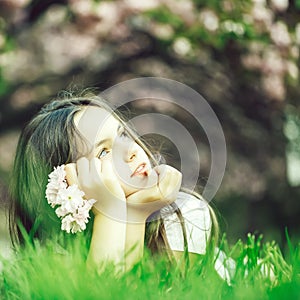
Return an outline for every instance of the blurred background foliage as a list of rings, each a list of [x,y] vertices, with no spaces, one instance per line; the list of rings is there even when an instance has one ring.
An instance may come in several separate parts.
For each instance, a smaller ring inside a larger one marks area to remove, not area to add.
[[[248,231],[263,233],[266,239],[273,239],[283,244],[285,240],[284,227],[288,227],[291,237],[299,238],[300,188],[300,148],[299,87],[300,7],[299,0],[130,0],[115,1],[69,0],[0,0],[0,181],[2,208],[7,206],[6,196],[9,172],[11,168],[13,155],[20,130],[40,107],[54,97],[59,90],[86,87],[97,87],[101,91],[121,81],[142,76],[158,76],[176,80],[186,84],[200,93],[210,104],[221,122],[227,143],[228,157],[226,170],[222,185],[213,202],[222,216],[221,224],[230,242],[243,237]],[[176,108],[166,108],[160,102],[138,102],[131,108],[137,111],[154,111],[176,115]],[[199,149],[202,154],[200,179],[204,182],[209,173],[209,148],[199,143]],[[188,129],[195,137],[200,129],[196,126]],[[6,235],[4,226],[1,235],[1,241]],[[164,149],[167,154],[174,150]]]

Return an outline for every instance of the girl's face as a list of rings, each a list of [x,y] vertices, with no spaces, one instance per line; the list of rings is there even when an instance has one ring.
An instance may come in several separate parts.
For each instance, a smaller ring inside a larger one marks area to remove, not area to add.
[[[120,122],[109,112],[102,108],[91,106],[87,106],[75,114],[74,121],[76,126],[79,131],[86,139],[90,148],[88,158],[97,157],[103,162],[111,164],[115,175],[124,191],[126,197],[140,189],[148,187],[156,183],[156,172],[152,171],[150,161],[144,150],[127,134],[126,130]]]

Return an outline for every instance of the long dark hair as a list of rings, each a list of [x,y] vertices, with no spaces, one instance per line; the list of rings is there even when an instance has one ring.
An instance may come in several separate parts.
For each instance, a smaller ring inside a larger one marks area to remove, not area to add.
[[[41,110],[24,129],[21,134],[17,147],[13,170],[11,176],[10,194],[11,198],[9,214],[9,226],[11,238],[14,244],[17,242],[24,243],[24,235],[20,230],[22,225],[30,236],[38,238],[42,240],[48,237],[56,231],[59,232],[60,225],[57,217],[45,199],[45,190],[47,183],[48,175],[55,165],[56,166],[74,161],[81,155],[77,151],[77,143],[82,139],[76,138],[79,134],[73,121],[74,114],[78,111],[82,105],[90,105],[91,101],[80,99],[54,101],[41,109]]]

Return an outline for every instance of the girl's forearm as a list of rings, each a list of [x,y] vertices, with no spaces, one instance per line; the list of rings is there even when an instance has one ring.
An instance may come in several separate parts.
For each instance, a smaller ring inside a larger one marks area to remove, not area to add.
[[[126,241],[126,223],[112,218],[100,213],[95,216],[94,220],[92,238],[89,252],[88,257],[88,264],[95,264],[101,266],[105,265],[107,263],[112,263],[122,270],[124,269],[125,239]]]
[[[141,260],[142,256],[143,256],[144,246],[145,226],[145,222],[137,223],[135,223],[127,222],[126,231],[125,253],[125,266],[126,270],[130,270],[134,264]]]
[[[126,248],[125,258],[126,266],[126,270],[128,270],[136,263],[140,261],[143,255],[144,249],[145,230],[146,220],[149,214],[149,212],[140,209],[140,205],[133,205],[127,203],[127,218],[126,235],[125,250]]]
[[[113,263],[117,268],[117,270],[130,270],[134,264],[142,258],[144,246],[145,226],[145,218],[140,219],[140,222],[132,222],[128,215],[124,218],[128,221],[114,219],[99,212],[95,217],[94,221],[92,238],[88,258],[88,264],[94,264],[99,265],[100,269],[104,267],[106,263]]]

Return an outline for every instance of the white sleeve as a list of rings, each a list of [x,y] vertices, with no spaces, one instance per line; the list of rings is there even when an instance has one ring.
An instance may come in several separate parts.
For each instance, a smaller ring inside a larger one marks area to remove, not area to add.
[[[212,223],[211,220],[208,205],[206,202],[186,193],[180,192],[175,202],[179,208],[183,217],[186,231],[188,247],[188,251],[192,253],[205,254],[206,251],[207,241],[210,236]],[[182,226],[177,215],[171,207],[168,206],[161,209],[161,215],[164,221],[164,224],[168,241],[171,249],[175,251],[184,251],[184,243]]]

